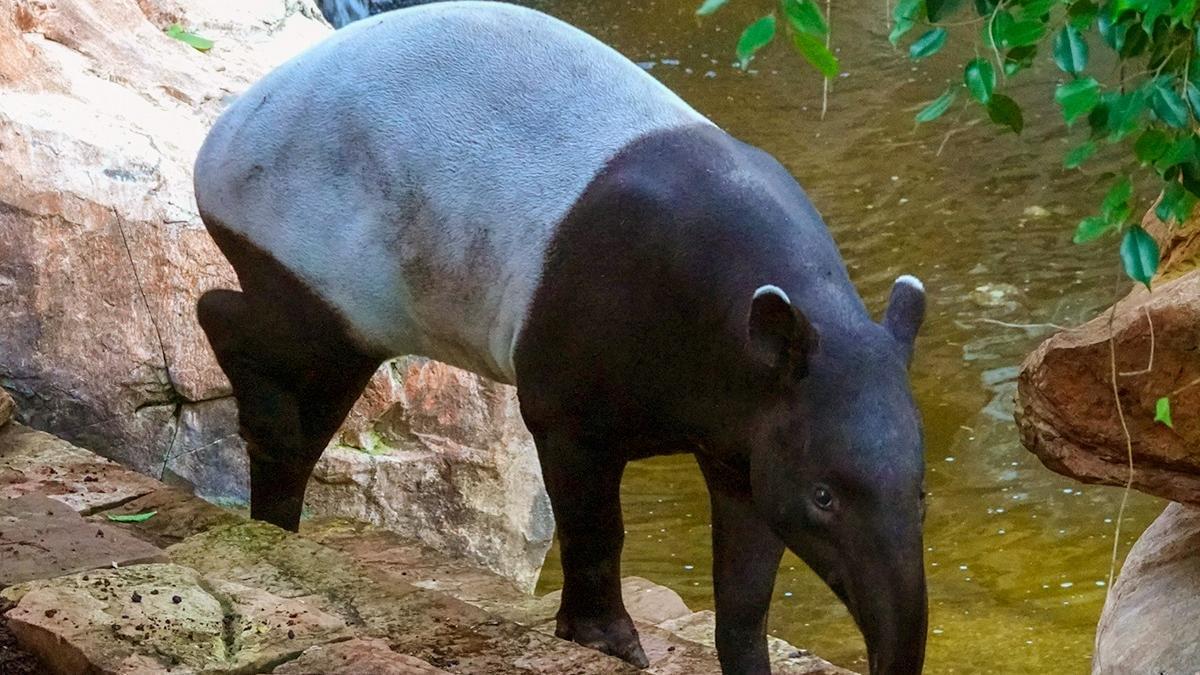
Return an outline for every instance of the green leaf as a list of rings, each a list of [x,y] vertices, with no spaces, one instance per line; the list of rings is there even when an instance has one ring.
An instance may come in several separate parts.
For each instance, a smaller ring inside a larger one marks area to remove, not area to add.
[[[988,113],[991,120],[997,124],[1008,127],[1018,134],[1023,130],[1024,121],[1020,107],[1013,99],[1003,94],[993,94],[987,106]]]
[[[982,26],[983,41],[985,46],[993,48],[1003,48],[1005,45],[1005,36],[1015,21],[1011,14],[1005,10],[1001,10],[986,18]]]
[[[1055,62],[1062,71],[1072,74],[1077,74],[1083,71],[1088,61],[1088,46],[1079,30],[1071,25],[1066,25],[1055,37],[1053,48],[1053,54]]]
[[[1093,141],[1088,141],[1066,153],[1064,159],[1064,167],[1068,169],[1078,168],[1097,151],[1097,144]]]
[[[1058,86],[1055,93],[1055,98],[1062,108],[1064,117],[1067,123],[1070,124],[1080,117],[1089,113],[1100,102],[1100,84],[1093,78],[1089,77],[1075,80]]]
[[[1200,115],[1200,89],[1194,83],[1190,82],[1186,84],[1185,90],[1188,102],[1194,114]],[[1193,64],[1194,68],[1197,64]]]
[[[1074,244],[1082,244],[1095,240],[1115,228],[1103,218],[1099,216],[1091,216],[1083,220],[1078,224],[1073,239]]]
[[[1182,98],[1171,85],[1170,78],[1160,78],[1150,92],[1149,102],[1152,110],[1159,119],[1168,125],[1177,128],[1182,128],[1188,124],[1189,116],[1187,105]]]
[[[763,17],[748,26],[743,32],[737,44],[736,53],[741,69],[746,70],[757,51],[771,42],[775,35],[776,29],[776,17],[772,14]]]
[[[826,78],[832,78],[837,76],[839,69],[839,63],[837,59],[828,49],[821,38],[808,34],[798,32],[793,34],[793,45],[798,52]]]
[[[1138,139],[1135,144],[1135,155],[1142,164],[1152,164],[1164,155],[1171,146],[1171,142],[1166,133],[1158,129],[1147,129]]]
[[[707,16],[714,13],[728,2],[728,0],[705,0],[694,13],[698,16]]]
[[[957,87],[951,87],[939,97],[933,101],[918,113],[915,118],[918,123],[925,123],[936,119],[947,111],[954,101],[957,95]]]
[[[1170,428],[1174,429],[1171,413],[1171,405],[1168,397],[1161,397],[1156,400],[1154,421],[1165,425]]]
[[[812,0],[784,0],[784,9],[789,22],[796,31],[823,37],[828,34],[828,26],[820,10]]]
[[[1143,284],[1149,289],[1153,277],[1157,270],[1159,259],[1159,251],[1157,243],[1140,225],[1133,225],[1125,233],[1120,246],[1120,255],[1126,274],[1132,279]]]
[[[1028,68],[1033,64],[1033,60],[1037,53],[1037,49],[1036,45],[1019,47],[1009,50],[1005,55],[1003,64],[1006,75],[1011,76],[1023,69]]]
[[[1182,221],[1189,217],[1197,202],[1197,198],[1184,188],[1180,183],[1172,181],[1168,183],[1159,202],[1156,207],[1155,212],[1156,217],[1163,222],[1167,222],[1173,219],[1177,222]]]
[[[1119,227],[1125,224],[1131,212],[1129,201],[1132,195],[1132,183],[1129,177],[1124,176],[1114,184],[1104,198],[1101,208],[1102,215],[1109,224]]]
[[[164,30],[168,36],[183,42],[197,50],[203,52],[209,51],[214,45],[213,41],[192,33],[188,32],[179,24],[173,24]]]
[[[893,11],[893,29],[889,35],[889,40],[894,46],[907,33],[913,28],[920,15],[922,0],[899,0]]]
[[[909,53],[911,58],[915,60],[919,60],[931,56],[939,51],[945,44],[948,33],[946,29],[938,27],[925,33],[910,45]]]
[[[1175,0],[1171,12],[1171,17],[1174,21],[1179,22],[1192,19],[1195,14],[1197,9],[1196,0]]]
[[[1006,25],[1004,31],[1000,36],[1000,43],[1002,47],[1009,48],[1032,45],[1040,41],[1045,31],[1045,24],[1037,20],[1022,20]]]
[[[964,71],[964,82],[969,92],[976,100],[985,105],[990,101],[996,85],[996,76],[994,68],[989,60],[981,58],[976,58],[968,62]]]
[[[947,18],[959,9],[962,4],[963,0],[926,0],[926,10],[929,21],[933,23],[939,22]]]
[[[1022,18],[1034,20],[1042,20],[1060,0],[1025,0],[1020,9]]]
[[[1095,20],[1099,10],[1096,4],[1088,0],[1077,0],[1068,8],[1068,17],[1071,25],[1081,31],[1087,31]]]
[[[1139,127],[1139,123],[1146,101],[1144,92],[1139,88],[1124,94],[1114,94],[1108,100],[1106,125],[1109,132],[1109,138],[1114,141],[1119,140],[1131,133]]]
[[[1189,163],[1197,159],[1197,150],[1195,137],[1191,135],[1185,135],[1175,140],[1163,155],[1155,161],[1155,168],[1159,171],[1164,173],[1169,169],[1177,165]]]
[[[146,521],[157,514],[157,511],[149,511],[147,512],[132,514],[121,514],[117,515],[111,514],[105,514],[109,521],[128,523],[138,523]]]

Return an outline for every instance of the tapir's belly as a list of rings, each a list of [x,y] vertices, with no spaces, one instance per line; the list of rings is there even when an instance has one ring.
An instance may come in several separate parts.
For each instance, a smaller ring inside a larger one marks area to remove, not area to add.
[[[651,131],[707,121],[633,63],[582,32],[532,10],[491,2],[446,2],[392,12],[353,24],[275,71],[240,97],[216,123],[196,164],[197,199],[202,212],[274,256],[345,317],[356,337],[374,351],[428,356],[515,384],[512,352],[541,276],[544,255],[556,226],[608,159],[631,141]]]

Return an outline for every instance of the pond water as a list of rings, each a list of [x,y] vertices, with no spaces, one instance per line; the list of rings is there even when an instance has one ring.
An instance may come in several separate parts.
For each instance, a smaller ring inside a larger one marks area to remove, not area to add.
[[[937,57],[916,67],[887,43],[884,0],[837,0],[831,19],[833,38],[845,74],[834,83],[825,120],[820,119],[821,81],[783,43],[770,46],[744,75],[729,65],[738,32],[772,3],[761,0],[733,0],[718,14],[699,23],[692,14],[699,0],[549,0],[537,6],[591,32],[632,58],[733,135],[770,151],[794,173],[826,219],[868,306],[880,312],[896,275],[912,272],[924,280],[932,301],[911,372],[926,424],[929,504],[926,539],[931,613],[926,673],[1085,673],[1089,667],[1095,623],[1103,603],[1120,489],[1081,485],[1049,471],[1019,445],[1011,414],[1012,382],[1022,358],[1047,334],[1046,329],[1005,327],[988,322],[1076,324],[1093,316],[1129,287],[1120,280],[1112,244],[1080,248],[1069,243],[1074,224],[1097,204],[1109,180],[1100,161],[1086,173],[1061,170],[1061,153],[1070,146],[1047,85],[1057,74],[1047,56],[1009,90],[1025,107],[1025,134],[998,135],[972,110],[953,109],[941,122],[916,127],[913,114],[945,89],[975,47],[953,42]],[[630,466],[622,489],[628,530],[623,573],[643,576],[676,589],[694,609],[712,608],[708,500],[700,475],[690,456],[653,459]],[[789,553],[779,573],[770,631],[846,667],[866,669],[863,642],[844,608],[802,563]],[[1121,555],[1164,504],[1134,492],[1124,522]],[[562,584],[556,553],[550,553],[540,586],[544,592]]]

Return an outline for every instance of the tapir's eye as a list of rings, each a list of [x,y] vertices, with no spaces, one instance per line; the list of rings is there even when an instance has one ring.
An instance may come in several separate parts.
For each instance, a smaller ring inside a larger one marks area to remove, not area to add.
[[[817,486],[814,491],[813,498],[814,503],[821,509],[828,510],[833,507],[834,499],[832,494],[829,489],[824,486]]]

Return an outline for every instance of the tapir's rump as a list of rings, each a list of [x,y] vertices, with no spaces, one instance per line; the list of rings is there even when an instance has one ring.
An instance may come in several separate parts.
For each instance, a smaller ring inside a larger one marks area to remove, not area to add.
[[[557,225],[603,166],[624,147],[651,132],[710,123],[639,67],[582,31],[533,10],[494,2],[445,2],[388,12],[354,23],[276,70],[237,99],[216,123],[196,162],[196,190],[199,207],[210,226],[224,227],[267,252],[344,317],[353,336],[371,353],[426,355],[507,382],[514,382],[513,348],[540,275],[545,249]]]

